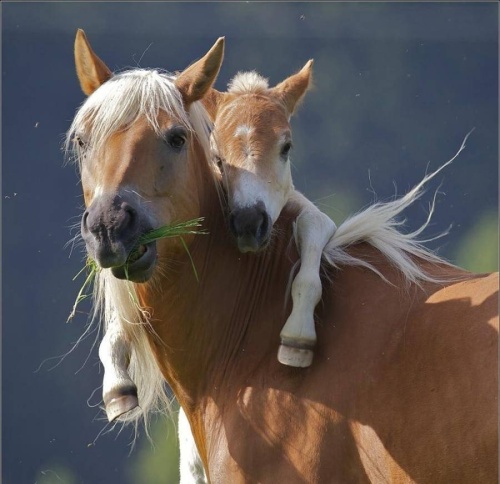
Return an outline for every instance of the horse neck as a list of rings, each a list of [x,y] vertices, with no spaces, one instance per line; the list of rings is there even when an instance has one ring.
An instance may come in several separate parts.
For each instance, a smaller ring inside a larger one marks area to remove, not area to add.
[[[270,246],[260,254],[240,254],[229,232],[224,211],[213,180],[205,179],[203,189],[199,192],[200,210],[208,235],[196,235],[189,245],[189,253],[179,251],[169,265],[172,269],[159,280],[139,287],[141,302],[151,311],[151,323],[156,336],[151,335],[150,342],[160,369],[183,405],[193,404],[206,396],[209,388],[223,388],[225,379],[244,365],[249,372],[269,355],[275,358],[280,329],[286,318],[285,298],[289,274],[297,255],[292,241],[292,220],[296,217],[292,209],[284,211],[277,224]]]

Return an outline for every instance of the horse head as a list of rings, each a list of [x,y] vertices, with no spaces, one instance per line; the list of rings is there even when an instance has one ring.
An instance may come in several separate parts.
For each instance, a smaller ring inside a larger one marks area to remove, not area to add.
[[[152,277],[158,257],[157,242],[140,245],[140,237],[152,229],[177,221],[188,220],[199,216],[199,202],[194,184],[200,165],[195,159],[203,155],[203,142],[200,125],[204,123],[204,111],[198,102],[210,89],[219,71],[223,59],[224,39],[220,38],[206,55],[176,77],[156,70],[137,69],[114,75],[92,49],[83,31],[78,30],[75,43],[76,69],[82,90],[88,97],[78,112],[70,129],[68,139],[72,139],[80,166],[86,209],[81,220],[81,232],[90,256],[103,268],[110,268],[115,277],[143,283]],[[164,251],[176,251],[179,247],[179,240],[161,241]]]

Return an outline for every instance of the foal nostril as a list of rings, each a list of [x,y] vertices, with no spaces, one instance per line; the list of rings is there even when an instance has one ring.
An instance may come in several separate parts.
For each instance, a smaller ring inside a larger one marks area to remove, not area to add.
[[[262,211],[261,216],[261,221],[257,231],[257,237],[260,238],[264,238],[267,234],[269,229],[270,223],[270,218],[266,211]]]
[[[234,214],[232,212],[229,217],[229,226],[231,231],[233,235],[237,237],[238,236],[238,232],[236,228],[235,218],[236,220],[236,218]]]
[[[229,226],[232,233],[237,237],[248,237],[253,238],[259,242],[267,238],[270,225],[270,219],[265,209],[258,206],[253,206],[235,210],[235,211],[230,214],[229,221]]]

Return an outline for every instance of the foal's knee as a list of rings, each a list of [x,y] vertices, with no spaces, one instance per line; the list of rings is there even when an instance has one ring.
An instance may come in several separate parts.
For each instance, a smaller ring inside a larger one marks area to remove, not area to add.
[[[314,308],[321,298],[322,292],[322,288],[321,279],[318,271],[308,270],[310,271],[299,271],[292,284],[292,296],[294,304],[294,310],[297,303],[299,303],[306,311],[314,311]]]

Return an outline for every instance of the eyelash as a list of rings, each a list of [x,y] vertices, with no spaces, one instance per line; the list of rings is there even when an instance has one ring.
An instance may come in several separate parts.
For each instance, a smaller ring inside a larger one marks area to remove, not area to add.
[[[184,128],[180,127],[175,127],[168,130],[164,133],[163,140],[165,143],[167,145],[175,151],[180,152],[185,145],[187,140],[187,133]]]
[[[171,134],[173,135],[168,136],[166,140],[167,144],[174,149],[179,150],[183,147],[186,141],[186,139],[182,136],[178,134]]]
[[[217,166],[222,173],[223,171],[223,160],[220,156],[216,155],[214,155],[214,160]]]

